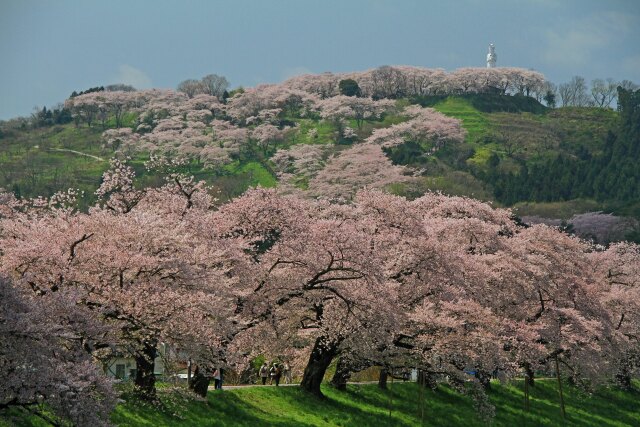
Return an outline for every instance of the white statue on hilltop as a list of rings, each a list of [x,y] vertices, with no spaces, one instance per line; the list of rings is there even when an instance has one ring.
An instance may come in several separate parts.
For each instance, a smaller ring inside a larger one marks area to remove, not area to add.
[[[489,46],[489,52],[487,55],[487,68],[495,68],[496,66],[497,55],[495,52],[495,47],[493,43],[492,42]]]

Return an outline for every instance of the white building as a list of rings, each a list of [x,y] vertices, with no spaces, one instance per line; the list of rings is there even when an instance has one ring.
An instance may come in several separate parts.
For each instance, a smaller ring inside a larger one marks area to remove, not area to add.
[[[489,46],[489,53],[488,51],[486,62],[487,60],[487,68],[494,68],[496,67],[497,55],[495,51],[495,47],[493,43],[492,42]]]
[[[122,380],[127,380],[135,378],[136,370],[136,363],[134,358],[124,353],[121,354],[108,360],[108,361],[104,366],[104,373],[109,377],[116,378]],[[165,356],[168,350],[166,344],[160,344],[158,347],[157,356],[154,362],[154,373],[155,377],[164,375],[166,373],[165,364]]]

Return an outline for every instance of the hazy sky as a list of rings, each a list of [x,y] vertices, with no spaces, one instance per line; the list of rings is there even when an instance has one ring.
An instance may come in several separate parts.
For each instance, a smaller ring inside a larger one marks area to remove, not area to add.
[[[233,86],[251,86],[263,82],[277,82],[294,75],[309,72],[361,70],[382,65],[404,64],[449,69],[465,66],[484,66],[488,43],[495,42],[499,66],[516,66],[540,70],[549,80],[559,83],[578,73],[590,80],[597,77],[627,79],[640,83],[640,0],[459,0],[439,1],[415,0],[243,0],[216,1],[105,0],[0,0],[0,119],[29,114],[34,106],[51,105],[64,100],[72,91],[117,82],[131,84],[138,88],[160,87],[169,88],[188,78],[198,78],[210,73],[225,75]]]

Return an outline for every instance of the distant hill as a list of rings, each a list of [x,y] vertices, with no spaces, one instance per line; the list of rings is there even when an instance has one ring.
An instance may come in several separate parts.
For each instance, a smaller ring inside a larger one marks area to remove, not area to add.
[[[436,144],[432,136],[413,141],[410,133],[402,134],[404,142],[382,147],[386,157],[411,177],[385,188],[412,198],[432,189],[449,194],[471,196],[514,208],[518,215],[560,221],[567,226],[574,215],[600,211],[630,218],[616,236],[639,239],[638,227],[633,218],[640,219],[639,119],[637,115],[638,93],[622,91],[620,99],[620,112],[599,108],[547,108],[531,97],[516,94],[480,93],[412,96],[396,99],[378,114],[361,120],[350,116],[331,118],[326,114],[327,99],[311,98],[309,102],[323,103],[320,109],[306,105],[304,98],[297,104],[257,107],[242,104],[242,108],[258,108],[245,116],[235,116],[244,94],[232,99],[234,111],[224,101],[210,100],[206,107],[199,106],[194,98],[175,96],[166,111],[173,111],[174,129],[165,113],[151,113],[132,107],[118,118],[108,113],[88,126],[74,112],[75,122],[59,123],[49,123],[35,127],[23,121],[0,123],[0,186],[22,197],[46,196],[71,187],[85,191],[84,205],[89,206],[110,157],[128,155],[141,183],[161,185],[163,172],[146,170],[145,164],[153,148],[149,144],[160,123],[176,135],[198,134],[192,152],[197,153],[177,168],[211,184],[223,200],[235,197],[251,186],[281,186],[308,192],[321,168],[354,145],[367,141],[374,131],[400,129],[399,124],[408,122],[407,107],[413,104],[432,108],[446,116],[457,118],[466,132],[464,141]],[[141,148],[134,150],[118,139],[107,136],[108,129],[135,137]],[[304,162],[294,156],[312,156],[316,162],[311,172],[302,170],[295,162]],[[242,140],[220,139],[224,132]],[[304,145],[315,147],[311,150],[291,150]],[[201,120],[202,124],[190,128],[190,120]],[[260,140],[259,132],[276,132]],[[194,111],[208,117],[195,119]],[[185,153],[177,149],[164,154]]]

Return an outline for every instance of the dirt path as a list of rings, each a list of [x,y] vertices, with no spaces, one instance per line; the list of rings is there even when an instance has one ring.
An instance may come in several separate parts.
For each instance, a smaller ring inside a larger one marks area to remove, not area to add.
[[[89,157],[99,161],[105,161],[104,159],[96,156],[84,153],[74,150],[68,149],[52,148],[48,150],[51,151],[68,152],[84,156]]]
[[[268,385],[256,384],[232,385],[223,385],[223,389],[238,389],[242,388],[261,387],[276,387],[275,385],[271,385],[267,384]],[[348,382],[348,384],[377,384],[379,381],[365,381],[363,382]],[[299,386],[301,384],[297,383],[287,384],[282,383],[278,386],[283,387]],[[210,384],[209,389],[214,391],[214,386]]]

